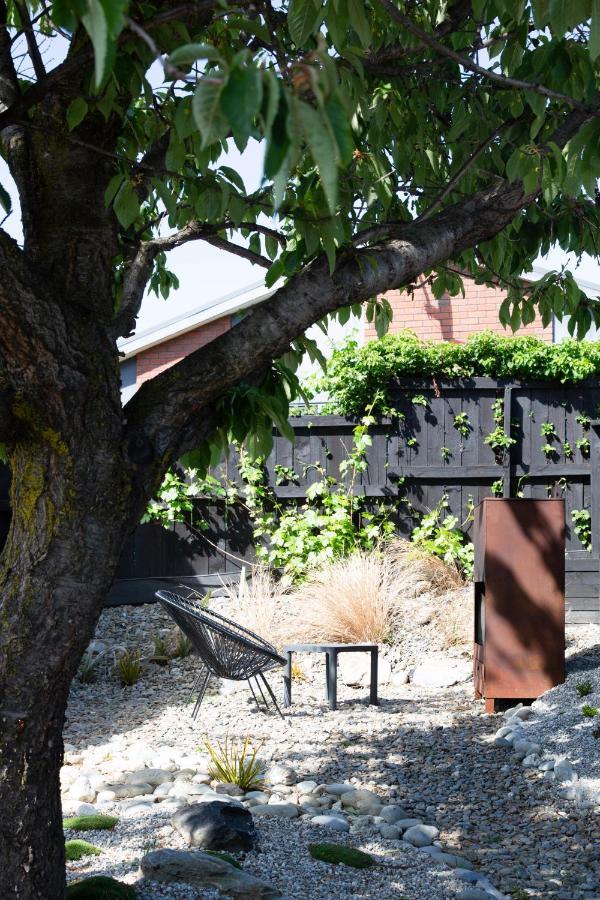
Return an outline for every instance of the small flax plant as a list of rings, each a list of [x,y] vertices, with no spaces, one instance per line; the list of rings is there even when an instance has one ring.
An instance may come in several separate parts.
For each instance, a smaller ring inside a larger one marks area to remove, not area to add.
[[[209,773],[212,779],[229,784],[235,784],[244,791],[257,790],[262,788],[264,784],[264,767],[257,757],[258,753],[262,746],[262,742],[253,749],[250,744],[250,738],[247,734],[241,743],[236,739],[230,739],[227,735],[222,743],[217,741],[215,746],[205,737],[205,748],[210,758]]]
[[[192,644],[189,638],[177,627],[173,633],[172,633],[170,641],[170,652],[171,658],[176,659],[184,658],[190,655],[192,651]]]
[[[101,653],[95,656],[88,652],[86,652],[82,656],[78,673],[78,678],[81,683],[88,684],[96,683],[98,665],[105,654]]]
[[[592,706],[586,703],[582,708],[582,713],[585,718],[594,718],[599,714],[600,710],[596,707]]]
[[[593,689],[592,681],[587,680],[578,682],[575,687],[578,694],[581,698],[585,697],[592,693]]]
[[[142,666],[142,657],[139,649],[133,651],[126,648],[117,658],[115,669],[118,676],[123,686],[131,686],[137,683],[141,674]]]
[[[166,638],[159,634],[152,635],[152,640],[154,647],[153,655],[150,657],[150,661],[159,665],[167,665],[169,658],[169,652]]]

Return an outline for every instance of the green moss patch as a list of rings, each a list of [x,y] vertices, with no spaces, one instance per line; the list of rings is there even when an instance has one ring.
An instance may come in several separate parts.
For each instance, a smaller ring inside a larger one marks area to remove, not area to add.
[[[63,820],[63,828],[76,831],[105,830],[114,828],[119,821],[117,817],[101,814],[86,815],[69,818]]]
[[[212,856],[223,860],[241,871],[242,867],[236,859],[232,855],[225,851],[216,851],[206,850],[202,851]]]
[[[69,884],[66,889],[66,900],[136,900],[136,891],[130,886],[107,876],[95,876]]]
[[[332,864],[343,864],[347,866],[359,869],[367,868],[375,864],[375,860],[368,854],[350,847],[336,844],[326,843],[319,844],[312,844],[308,847],[310,855],[315,859]]]
[[[95,846],[84,840],[78,839],[74,839],[65,842],[65,853],[67,861],[75,861],[87,856],[95,856],[100,855],[102,851]]]

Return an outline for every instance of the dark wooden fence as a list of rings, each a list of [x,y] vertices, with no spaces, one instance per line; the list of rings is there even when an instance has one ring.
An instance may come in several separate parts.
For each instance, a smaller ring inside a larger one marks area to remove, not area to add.
[[[452,382],[400,381],[393,388],[394,405],[400,417],[381,421],[371,429],[372,444],[368,452],[368,468],[355,488],[374,504],[384,499],[393,507],[397,532],[407,537],[418,520],[418,513],[435,508],[445,494],[451,510],[462,521],[468,518],[469,506],[490,495],[492,484],[502,479],[504,496],[514,496],[520,489],[525,497],[546,497],[555,484],[565,494],[567,514],[567,618],[574,623],[600,622],[600,416],[600,380],[569,386],[552,383],[519,383],[477,378]],[[240,506],[199,505],[198,512],[209,521],[209,529],[203,534],[178,525],[168,531],[157,525],[141,525],[125,549],[110,602],[144,601],[159,583],[193,583],[197,577],[239,570],[243,561],[253,560],[252,529]],[[320,477],[312,465],[316,463],[337,479],[340,464],[351,447],[355,421],[341,417],[314,415],[292,419],[296,439],[293,445],[278,434],[266,467],[273,485],[275,464],[293,468],[299,477],[299,484],[276,486],[278,497],[300,503],[308,486]],[[503,429],[517,441],[505,454],[497,454],[485,440],[497,425],[491,405],[501,400]],[[572,526],[572,510],[588,509],[592,518],[592,553],[583,547]],[[461,435],[455,426],[455,417],[466,413],[469,434]],[[542,423],[553,422],[557,438],[550,439],[540,433]],[[548,443],[556,449],[549,457],[541,448]],[[572,447],[573,457],[565,456],[565,445]]]

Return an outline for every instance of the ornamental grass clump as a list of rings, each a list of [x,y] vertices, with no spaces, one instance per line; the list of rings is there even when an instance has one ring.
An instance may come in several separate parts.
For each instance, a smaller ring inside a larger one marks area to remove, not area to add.
[[[297,637],[291,613],[290,590],[273,576],[272,572],[267,566],[259,565],[250,569],[250,576],[247,580],[243,569],[238,584],[223,584],[222,595],[228,606],[228,615],[238,623],[278,647],[293,640]]]
[[[205,748],[210,758],[209,769],[208,773],[212,779],[224,783],[237,785],[244,791],[257,790],[262,788],[264,784],[264,767],[258,758],[258,752],[262,746],[262,742],[255,749],[250,746],[250,738],[247,734],[243,741],[226,736],[223,742],[217,742],[213,746],[206,737],[205,742]]]
[[[137,683],[140,677],[142,669],[142,658],[140,650],[134,650],[126,649],[120,653],[116,660],[115,670],[123,686],[131,686]]]
[[[391,636],[398,607],[398,586],[395,581],[393,567],[383,553],[361,551],[344,558],[336,559],[309,573],[305,581],[297,587],[292,596],[291,601],[297,617],[297,632],[303,639],[314,642],[369,643],[381,643],[387,641]]]

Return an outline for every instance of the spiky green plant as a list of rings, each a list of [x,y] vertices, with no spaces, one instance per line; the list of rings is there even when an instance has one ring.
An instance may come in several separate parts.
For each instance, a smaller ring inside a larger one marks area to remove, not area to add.
[[[582,713],[584,717],[589,718],[594,718],[599,714],[600,710],[596,707],[587,704],[582,707]]]
[[[193,647],[192,643],[188,637],[177,627],[171,636],[170,647],[170,654],[172,658],[185,658],[191,654]]]
[[[250,738],[247,734],[242,741],[226,736],[223,742],[218,742],[213,746],[206,737],[205,742],[205,748],[210,757],[209,774],[215,780],[231,784],[235,784],[245,791],[260,789],[264,785],[263,766],[257,757],[259,751],[262,746],[262,742],[255,749],[250,746]]]
[[[154,647],[153,655],[150,657],[150,661],[159,665],[167,665],[170,657],[167,639],[158,633],[152,636],[152,640]]]
[[[577,692],[580,697],[585,697],[592,693],[593,689],[592,681],[587,680],[578,682],[575,687]]]
[[[98,654],[95,656],[88,652],[86,652],[82,656],[77,677],[79,681],[85,684],[90,684],[95,683],[97,676],[97,669],[100,662],[104,655],[103,653]]]
[[[137,683],[141,674],[142,668],[142,659],[140,649],[134,651],[127,649],[120,653],[116,661],[115,670],[123,686],[131,686]]]

